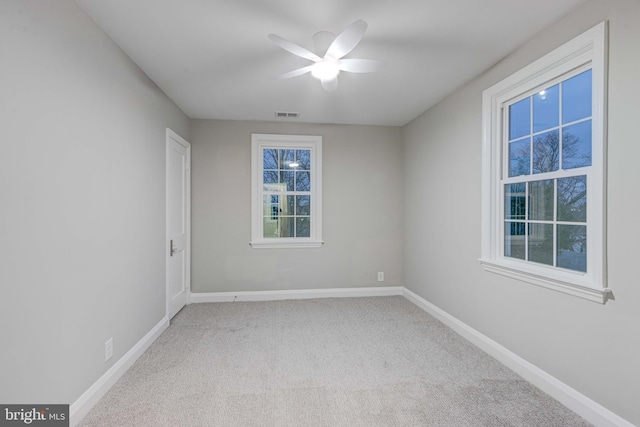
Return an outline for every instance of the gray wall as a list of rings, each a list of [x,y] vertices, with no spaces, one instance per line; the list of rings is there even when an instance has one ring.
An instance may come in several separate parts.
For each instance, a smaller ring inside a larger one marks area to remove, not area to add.
[[[562,381],[633,423],[640,425],[640,308],[640,286],[637,273],[640,200],[640,169],[637,164],[640,154],[638,126],[640,114],[640,3],[636,0],[599,0],[588,2],[564,19],[547,29],[490,70],[458,90],[404,128],[405,201],[404,278],[408,288]],[[608,185],[609,283],[617,300],[601,305],[483,271],[477,261],[480,255],[481,149],[481,107],[482,91],[602,20],[610,20],[609,137]]]
[[[192,291],[200,292],[282,290],[402,285],[402,177],[401,128],[389,127],[290,124],[282,123],[193,120],[192,128]],[[322,135],[323,142],[323,247],[315,249],[252,249],[249,245],[251,234],[251,133],[299,134]],[[385,271],[385,282],[377,282],[377,271]]]
[[[169,127],[188,138],[189,120],[93,22],[73,1],[1,0],[0,5],[0,116],[2,120],[2,152],[0,156],[0,344],[0,403],[72,403],[165,315],[165,184],[165,127]],[[114,337],[114,355],[110,362],[104,363],[104,341]]]

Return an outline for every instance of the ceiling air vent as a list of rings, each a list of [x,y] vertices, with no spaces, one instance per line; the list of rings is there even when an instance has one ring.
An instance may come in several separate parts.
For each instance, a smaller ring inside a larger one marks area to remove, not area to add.
[[[299,114],[298,112],[288,112],[276,111],[275,114],[276,118],[298,118]]]

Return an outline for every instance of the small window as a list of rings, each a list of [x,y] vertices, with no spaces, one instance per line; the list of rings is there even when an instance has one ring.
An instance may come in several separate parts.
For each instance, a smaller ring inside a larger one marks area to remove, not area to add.
[[[606,25],[602,23],[485,91],[483,95],[483,195],[482,264],[487,270],[599,302],[605,302],[608,295],[605,273],[605,91]]]
[[[251,245],[255,248],[308,248],[322,246],[321,202],[321,158],[322,139],[318,136],[252,134],[252,238]]]

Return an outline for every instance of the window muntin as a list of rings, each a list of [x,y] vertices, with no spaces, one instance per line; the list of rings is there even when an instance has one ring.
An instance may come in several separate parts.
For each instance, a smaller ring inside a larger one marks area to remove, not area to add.
[[[503,253],[505,257],[529,261],[580,272],[587,272],[587,240],[586,229],[587,195],[586,174],[561,178],[504,184],[505,211],[504,216],[505,228]]]
[[[590,64],[563,76],[558,83],[544,85],[534,93],[523,98],[506,103],[503,107],[505,125],[508,129],[504,152],[509,154],[503,172],[502,187],[504,191],[504,241],[502,255],[506,257],[584,273],[587,271],[587,175],[590,171],[591,161],[592,132],[591,99],[592,73]]]
[[[252,238],[251,245],[255,248],[306,247],[318,247],[322,244],[321,235],[321,137],[316,136],[252,134]]]
[[[606,244],[605,151],[606,33],[606,23],[601,23],[483,92],[482,254],[480,261],[485,270],[594,301],[604,303],[610,295],[606,282]]]
[[[552,172],[562,169],[578,168],[591,165],[592,126],[591,99],[592,72],[589,68],[567,78],[552,86],[542,88],[534,94],[507,105],[505,109],[505,121],[508,127],[508,143],[506,149],[508,153],[508,164],[506,168],[509,177]]]
[[[312,198],[311,189],[311,150],[267,147],[262,149],[263,167],[263,238],[281,238],[310,237],[310,225],[311,221],[310,208]]]

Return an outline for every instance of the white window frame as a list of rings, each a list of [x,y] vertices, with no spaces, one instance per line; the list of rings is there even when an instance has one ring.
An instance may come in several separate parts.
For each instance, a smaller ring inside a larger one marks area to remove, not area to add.
[[[482,243],[480,261],[484,270],[604,304],[611,295],[606,282],[606,127],[607,29],[606,22],[602,22],[519,71],[501,81],[483,92],[482,202]],[[583,273],[516,259],[504,256],[504,222],[503,171],[506,166],[503,139],[507,119],[503,109],[516,98],[531,94],[570,72],[586,67],[592,69],[592,165],[589,169],[587,183],[587,272]]]
[[[252,134],[252,186],[251,190],[252,198],[251,206],[252,212],[252,236],[250,244],[252,248],[264,248],[268,249],[281,248],[317,248],[322,246],[322,136],[299,135]],[[311,220],[310,237],[276,238],[265,238],[263,232],[263,152],[265,148],[290,149],[307,149],[311,151],[311,170],[310,176],[311,190],[310,213]]]

